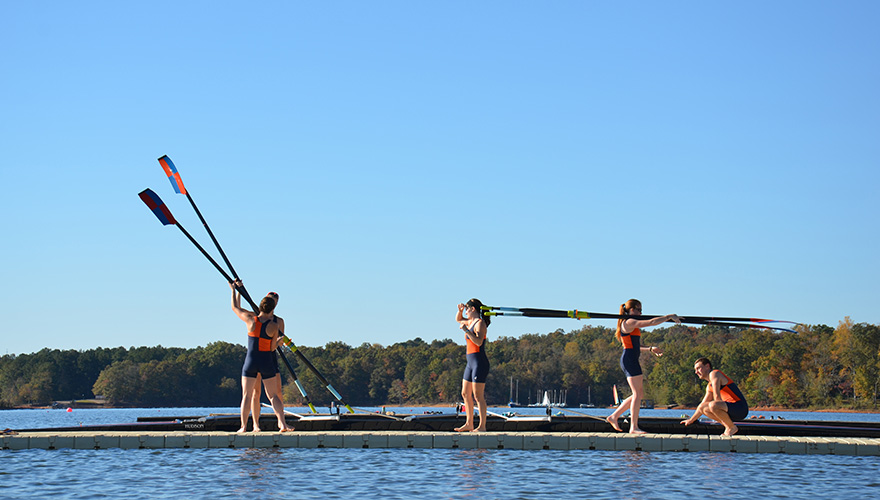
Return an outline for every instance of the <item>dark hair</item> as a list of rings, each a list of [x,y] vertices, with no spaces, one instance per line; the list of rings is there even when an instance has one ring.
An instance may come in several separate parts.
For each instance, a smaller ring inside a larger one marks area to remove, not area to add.
[[[269,313],[273,311],[277,303],[276,299],[270,296],[265,296],[261,301],[259,305],[260,311],[264,313]]]
[[[700,363],[701,364],[708,365],[711,370],[712,366],[712,365],[709,359],[705,357],[701,357],[696,360],[694,364]]]
[[[483,306],[482,302],[479,299],[473,298],[466,303],[466,307],[475,307],[478,313],[480,319],[482,319],[484,323],[488,328],[491,322],[490,318],[486,315],[482,308]]]

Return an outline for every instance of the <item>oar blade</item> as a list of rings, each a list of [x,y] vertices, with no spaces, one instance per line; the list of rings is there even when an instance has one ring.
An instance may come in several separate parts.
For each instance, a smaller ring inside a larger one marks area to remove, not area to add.
[[[162,155],[158,160],[169,179],[176,193],[181,194],[187,194],[179,173],[171,160],[167,155]]]
[[[161,199],[149,188],[139,193],[140,199],[146,204],[163,225],[175,225],[176,221],[170,211]]]

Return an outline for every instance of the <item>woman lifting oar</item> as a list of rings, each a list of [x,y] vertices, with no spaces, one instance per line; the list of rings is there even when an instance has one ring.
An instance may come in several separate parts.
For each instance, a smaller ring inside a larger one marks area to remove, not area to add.
[[[470,300],[465,304],[458,304],[458,311],[456,315],[456,320],[465,334],[467,347],[467,364],[463,375],[462,388],[462,396],[465,404],[466,420],[464,425],[453,430],[458,432],[471,431],[482,432],[486,431],[487,415],[487,409],[485,395],[485,385],[489,370],[489,362],[486,352],[486,342],[487,328],[490,322],[489,318],[483,315],[481,302],[475,298]],[[480,419],[478,427],[474,428],[474,400],[479,408]]]
[[[229,285],[232,290],[232,308],[236,315],[246,323],[248,328],[248,342],[247,353],[242,371],[241,427],[237,432],[242,433],[247,431],[247,422],[252,406],[255,390],[260,375],[274,412],[278,420],[278,427],[281,432],[293,431],[293,428],[287,425],[285,417],[281,391],[281,382],[275,352],[279,338],[283,334],[284,326],[283,319],[274,315],[277,299],[271,293],[262,299],[259,306],[259,314],[241,308],[240,281],[237,280]],[[259,431],[259,415],[255,413],[254,431]]]
[[[654,346],[644,347],[640,345],[641,328],[655,326],[668,321],[673,321],[680,325],[680,319],[675,313],[663,316],[647,319],[622,318],[618,320],[616,335],[617,339],[622,343],[624,348],[620,363],[632,392],[606,420],[616,431],[623,432],[618,423],[619,418],[628,408],[631,412],[629,434],[645,434],[638,426],[638,417],[643,391],[643,376],[639,361],[640,351],[645,350],[657,356],[664,354],[661,349]],[[641,314],[643,308],[639,300],[631,299],[620,306],[620,314],[626,316],[637,316]]]

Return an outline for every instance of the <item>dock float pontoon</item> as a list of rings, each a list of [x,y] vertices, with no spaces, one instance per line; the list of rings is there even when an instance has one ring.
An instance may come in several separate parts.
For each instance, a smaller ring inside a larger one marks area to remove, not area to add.
[[[711,435],[594,433],[500,432],[470,433],[385,431],[272,432],[242,433],[209,431],[209,432],[66,431],[62,432],[25,432],[0,436],[0,444],[4,450],[43,449],[122,449],[287,448],[337,448],[384,449],[391,448],[561,450],[596,450],[762,453],[854,455],[861,456],[880,456],[880,438],[737,436],[729,438]]]

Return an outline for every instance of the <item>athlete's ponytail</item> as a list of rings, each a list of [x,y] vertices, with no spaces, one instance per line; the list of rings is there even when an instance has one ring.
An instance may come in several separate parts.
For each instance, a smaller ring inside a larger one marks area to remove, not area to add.
[[[479,318],[483,320],[484,324],[488,327],[491,321],[489,316],[487,316],[482,308],[483,306],[482,302],[479,299],[473,298],[467,302],[466,307],[474,307],[477,311]]]

